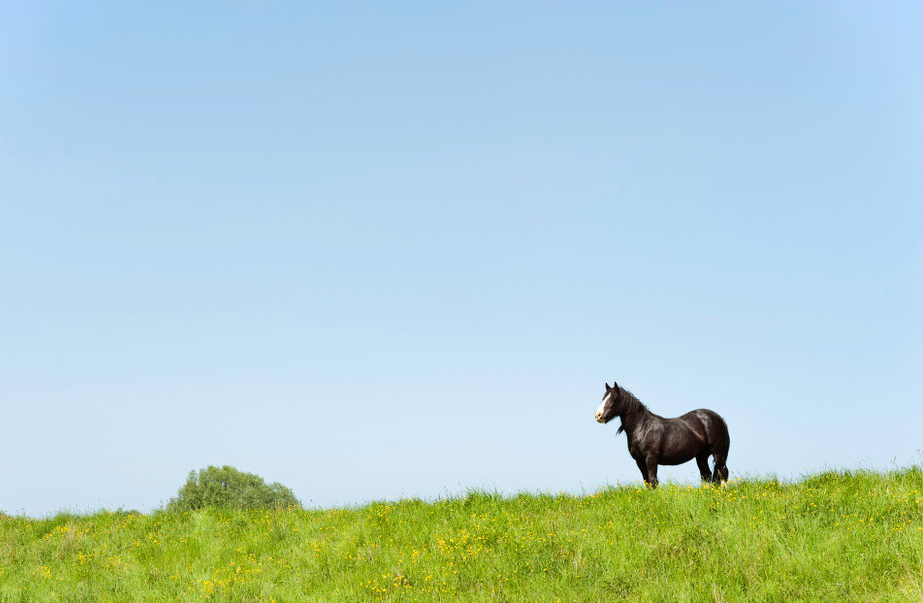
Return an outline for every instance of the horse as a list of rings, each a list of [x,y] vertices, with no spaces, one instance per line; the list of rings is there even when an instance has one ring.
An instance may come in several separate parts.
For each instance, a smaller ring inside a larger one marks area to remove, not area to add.
[[[726,463],[730,441],[727,425],[721,416],[709,409],[697,409],[675,418],[665,418],[653,413],[630,392],[614,382],[612,388],[606,382],[606,391],[595,415],[596,422],[605,424],[618,415],[622,421],[616,435],[624,431],[627,435],[629,453],[634,458],[646,484],[653,488],[658,487],[657,471],[658,465],[678,465],[696,458],[702,481],[719,483],[728,480],[728,469]],[[708,455],[713,457],[715,465],[713,474],[709,470]]]

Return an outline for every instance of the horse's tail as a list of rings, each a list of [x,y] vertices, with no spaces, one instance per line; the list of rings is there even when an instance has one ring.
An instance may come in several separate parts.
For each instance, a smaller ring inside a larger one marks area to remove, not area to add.
[[[730,444],[730,440],[728,428],[724,419],[716,413],[713,414],[716,425],[712,447],[713,453],[719,453],[725,457],[727,456]]]
[[[730,442],[729,431],[726,423],[722,417],[716,413],[712,412],[715,427],[711,444],[712,454],[715,462],[715,466],[712,481],[727,481],[729,473],[726,463]]]

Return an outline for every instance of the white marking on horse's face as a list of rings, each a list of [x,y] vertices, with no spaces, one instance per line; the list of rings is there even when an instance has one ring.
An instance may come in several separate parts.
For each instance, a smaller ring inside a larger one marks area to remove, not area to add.
[[[606,394],[603,398],[595,414],[595,418],[598,422],[602,423],[602,416],[605,410],[606,405],[609,400],[611,396],[611,390],[606,393]]]

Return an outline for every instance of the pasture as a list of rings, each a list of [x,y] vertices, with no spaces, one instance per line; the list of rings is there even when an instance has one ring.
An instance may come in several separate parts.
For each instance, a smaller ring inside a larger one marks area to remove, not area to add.
[[[585,495],[522,494],[510,497],[481,492],[435,501],[404,500],[340,509],[233,512],[214,509],[192,512],[65,514],[43,519],[0,515],[0,600],[348,600],[616,600],[902,600],[923,601],[923,470],[915,467],[888,473],[832,471],[789,483],[769,479],[732,481],[720,487],[664,484],[656,491],[636,485],[611,488]]]

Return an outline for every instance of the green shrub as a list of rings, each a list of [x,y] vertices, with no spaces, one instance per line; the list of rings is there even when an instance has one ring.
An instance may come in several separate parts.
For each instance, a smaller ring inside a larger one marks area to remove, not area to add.
[[[228,465],[221,467],[210,466],[197,472],[191,471],[186,482],[179,490],[177,496],[168,502],[167,511],[185,511],[211,507],[230,509],[258,509],[288,507],[300,507],[300,503],[291,490],[277,482],[267,485],[259,475],[242,472]]]

